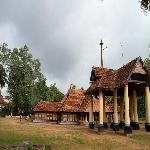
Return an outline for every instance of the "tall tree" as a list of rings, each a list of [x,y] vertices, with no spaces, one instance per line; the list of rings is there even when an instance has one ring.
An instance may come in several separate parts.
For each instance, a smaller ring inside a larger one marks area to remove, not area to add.
[[[33,59],[32,55],[29,52],[29,50],[27,46],[23,46],[25,47],[19,49],[15,48],[16,49],[11,50],[7,48],[7,45],[3,45],[3,46],[0,53],[1,55],[1,60],[5,65],[7,69],[8,77],[8,93],[10,94],[12,101],[13,110],[14,114],[19,114],[17,113],[22,112],[26,115],[28,115],[30,112],[31,106],[32,88],[34,84],[38,79],[41,75],[40,70],[40,63],[38,59]]]
[[[5,86],[5,85],[7,81],[7,76],[4,66],[5,58],[7,58],[9,53],[9,52],[6,47],[8,46],[4,43],[3,45],[0,45],[0,88],[6,87]],[[1,88],[0,90],[0,95],[1,93]]]
[[[7,80],[6,81],[6,76],[7,76],[4,68],[2,64],[0,64],[0,96],[1,94],[1,88],[5,87],[5,84]]]

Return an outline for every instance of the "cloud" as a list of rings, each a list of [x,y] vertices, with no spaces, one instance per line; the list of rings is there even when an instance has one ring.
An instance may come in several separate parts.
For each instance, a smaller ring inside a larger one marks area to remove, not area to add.
[[[82,0],[84,1],[76,0],[77,1],[71,0],[37,0],[15,0],[11,1],[7,0],[1,0],[0,19],[0,42],[7,42],[10,47],[20,47],[27,43],[34,57],[39,58],[42,65],[42,69],[48,80],[48,84],[56,82],[61,90],[65,92],[71,83],[75,83],[79,87],[87,88],[89,82],[90,70],[92,66],[100,66],[100,48],[99,43],[102,38],[105,46],[109,47],[104,52],[104,66],[107,67],[117,68],[128,61],[140,55],[143,59],[149,54],[148,45],[150,42],[150,33],[149,28],[150,24],[149,15],[145,16],[141,11],[139,2],[127,0],[126,1],[120,0],[106,0],[102,2],[97,0],[92,1]],[[123,43],[123,47],[119,46],[121,41]],[[121,57],[121,53],[124,53],[124,58]]]

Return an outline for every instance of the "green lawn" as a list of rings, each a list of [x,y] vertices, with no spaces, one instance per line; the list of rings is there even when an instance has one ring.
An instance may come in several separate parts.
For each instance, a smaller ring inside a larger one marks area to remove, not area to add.
[[[108,150],[119,149],[123,150],[132,149],[149,149],[150,145],[150,133],[148,133],[144,131],[139,131],[129,137],[126,137],[120,134],[116,134],[113,132],[106,132],[99,134],[95,131],[91,130],[84,126],[64,126],[60,125],[42,124],[37,124],[25,121],[19,122],[19,120],[10,118],[0,118],[0,145],[14,144],[18,144],[22,141],[26,141],[25,140],[29,141],[33,144],[46,144],[46,145],[50,144],[53,150],[97,150],[104,149]]]

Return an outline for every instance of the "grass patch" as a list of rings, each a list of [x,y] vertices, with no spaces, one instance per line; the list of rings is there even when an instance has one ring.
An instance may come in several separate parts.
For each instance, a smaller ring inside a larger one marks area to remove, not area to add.
[[[63,126],[59,125],[41,124],[35,124],[30,122],[24,121],[20,122],[16,119],[9,118],[0,118],[0,145],[18,144],[23,141],[28,141],[32,143],[30,144],[50,145],[53,150],[77,150],[75,149],[82,150],[94,150],[105,149],[107,150],[120,149],[124,150],[129,149],[138,149],[136,148],[146,149],[150,142],[150,135],[138,135],[132,136],[131,138],[122,136],[118,136],[117,134],[102,134],[100,135],[84,126]]]
[[[149,145],[150,147],[150,135],[134,135],[130,137],[135,140],[137,142],[142,144]]]

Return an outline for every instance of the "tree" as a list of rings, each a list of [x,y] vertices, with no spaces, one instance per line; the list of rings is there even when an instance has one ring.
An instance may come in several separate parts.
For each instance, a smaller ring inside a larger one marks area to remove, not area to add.
[[[44,101],[48,100],[47,96],[48,88],[46,84],[46,78],[43,77],[45,76],[41,76],[38,80],[38,82],[37,80],[33,86],[32,93],[32,99],[31,104],[33,108],[36,104],[38,102],[41,100],[45,100]]]
[[[33,59],[33,57],[29,52],[29,50],[27,46],[26,45],[22,48],[18,49],[16,48],[12,50],[8,49],[7,46],[8,45],[3,44],[1,47],[0,55],[1,54],[0,60],[5,64],[8,76],[8,92],[12,100],[13,113],[16,114],[20,114],[18,113],[22,112],[26,115],[28,115],[29,114],[31,110],[31,106],[32,90],[34,83],[39,79],[37,78],[41,77],[40,67],[40,63],[38,59]]]
[[[72,84],[70,84],[70,88],[68,89],[76,89],[76,85]]]
[[[47,99],[50,101],[54,101],[57,102],[61,101],[64,96],[65,95],[61,92],[59,90],[56,86],[56,83],[52,84],[51,83],[50,87],[48,87],[47,95]]]
[[[145,110],[145,100],[144,96],[140,96],[142,97],[138,97],[138,109],[137,107],[138,111],[139,118],[145,118],[146,115]]]
[[[150,71],[150,57],[146,58],[144,61],[144,65],[148,71],[149,73]]]
[[[5,84],[7,80],[6,81],[6,76],[7,76],[4,68],[2,64],[0,64],[0,88],[6,87],[5,86]],[[0,90],[0,96],[1,94],[1,88]]]
[[[142,8],[145,12],[150,11],[150,0],[140,0],[141,10]],[[103,1],[104,0],[102,0],[102,1]]]
[[[6,87],[5,86],[6,81],[7,83],[7,76],[4,66],[3,68],[4,64],[4,60],[5,62],[4,56],[6,58],[8,54],[8,53],[5,47],[8,46],[4,43],[3,45],[0,45],[0,88]],[[0,90],[0,95],[1,93],[1,88]],[[3,55],[1,54],[3,53]],[[1,52],[2,50],[2,53]]]
[[[141,8],[145,11],[150,11],[150,0],[142,0],[140,1],[141,5]]]
[[[138,108],[138,113],[140,118],[144,118],[145,116],[145,97],[143,96],[139,97],[138,98],[138,106],[137,110]],[[144,61],[144,65],[148,72],[149,74],[150,72],[150,57],[146,58]]]

